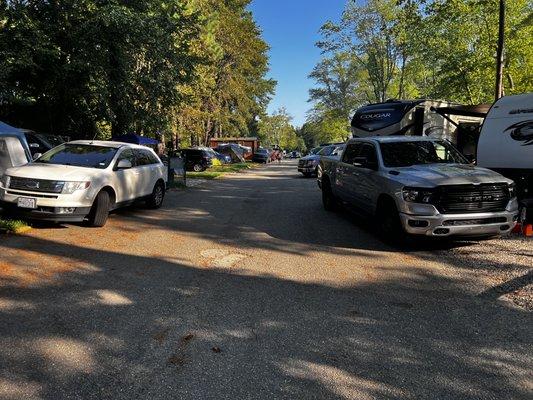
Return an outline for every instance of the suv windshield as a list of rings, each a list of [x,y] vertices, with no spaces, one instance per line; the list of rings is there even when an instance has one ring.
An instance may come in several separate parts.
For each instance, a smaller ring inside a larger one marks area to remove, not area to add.
[[[39,163],[63,165],[68,165],[91,168],[103,169],[107,168],[113,159],[117,151],[116,148],[101,146],[81,144],[63,144],[49,151],[34,162]]]
[[[380,146],[384,164],[387,167],[404,167],[423,164],[448,163],[468,164],[468,161],[450,144],[444,141],[413,141],[411,142],[401,142],[381,143]]]

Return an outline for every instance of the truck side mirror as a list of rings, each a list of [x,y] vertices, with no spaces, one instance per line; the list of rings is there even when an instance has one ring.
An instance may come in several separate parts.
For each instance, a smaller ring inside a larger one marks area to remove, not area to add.
[[[471,164],[475,164],[476,160],[476,158],[474,154],[467,154],[469,155],[465,155],[465,157]]]
[[[356,167],[366,168],[368,169],[377,170],[378,166],[376,161],[370,160],[366,157],[355,157],[353,160],[353,165]]]

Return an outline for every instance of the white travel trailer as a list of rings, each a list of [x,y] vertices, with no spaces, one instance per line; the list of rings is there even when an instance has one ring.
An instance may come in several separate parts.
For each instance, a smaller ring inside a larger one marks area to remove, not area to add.
[[[517,194],[523,205],[522,219],[533,221],[533,93],[503,97],[492,106],[484,122],[478,144],[477,161],[479,166],[490,168],[515,181],[517,188]]]
[[[479,130],[490,105],[468,106],[438,100],[420,99],[418,100],[392,100],[382,103],[366,105],[357,110],[352,120],[352,131],[353,137],[359,137],[401,135],[429,136],[448,140],[455,144],[463,154],[475,158],[477,140],[479,135]]]

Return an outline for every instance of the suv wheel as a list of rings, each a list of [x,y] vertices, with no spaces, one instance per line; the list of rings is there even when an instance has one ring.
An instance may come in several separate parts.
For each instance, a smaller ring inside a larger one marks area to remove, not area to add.
[[[106,223],[109,215],[110,203],[110,198],[109,193],[105,191],[101,191],[96,197],[93,204],[91,211],[89,215],[89,225],[93,227],[103,227]]]
[[[154,187],[152,194],[151,194],[149,199],[147,202],[148,207],[153,209],[157,209],[161,207],[162,206],[165,194],[164,185],[160,182],[158,182]]]
[[[335,211],[337,208],[337,200],[334,195],[331,188],[330,184],[328,180],[326,180],[322,182],[322,198],[323,206],[326,211]]]
[[[193,169],[194,172],[202,172],[204,169],[201,164],[194,164]]]

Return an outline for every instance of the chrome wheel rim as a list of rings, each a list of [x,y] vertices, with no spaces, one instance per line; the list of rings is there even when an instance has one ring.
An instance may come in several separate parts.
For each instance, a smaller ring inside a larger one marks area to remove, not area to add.
[[[155,203],[156,205],[160,205],[163,199],[163,191],[161,187],[161,186],[158,185],[155,190],[154,197]]]

